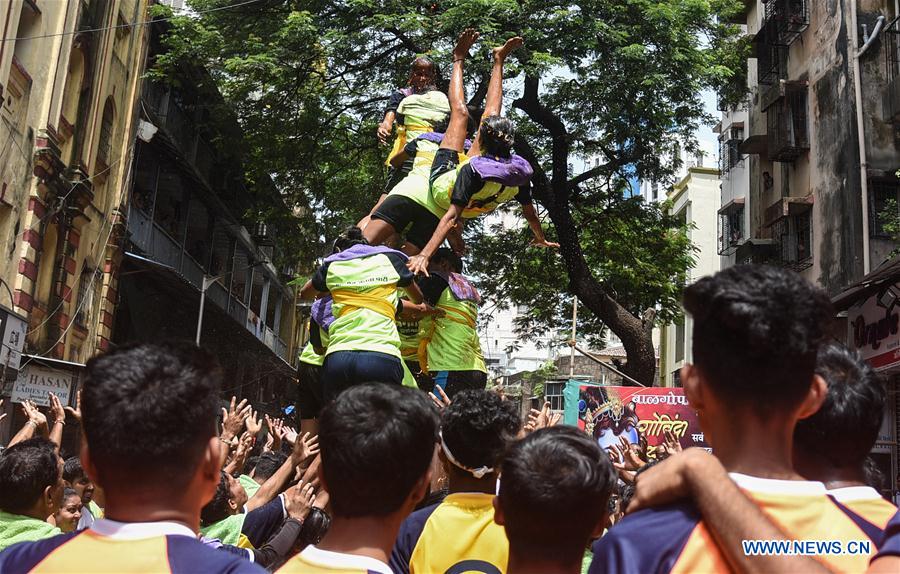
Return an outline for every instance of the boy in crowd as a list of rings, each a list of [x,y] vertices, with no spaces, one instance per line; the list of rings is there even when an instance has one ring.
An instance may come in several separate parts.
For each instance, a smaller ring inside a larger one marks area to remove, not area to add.
[[[47,439],[40,437],[21,441],[6,449],[0,455],[0,551],[21,541],[37,541],[60,534],[61,530],[45,521],[57,511],[61,502],[63,491],[61,472],[61,462],[55,451],[55,445]],[[0,572],[4,571],[2,558],[0,558]]]
[[[88,361],[82,396],[82,426],[85,438],[80,459],[90,478],[106,491],[106,517],[96,521],[90,529],[12,546],[0,554],[0,572],[24,572],[39,571],[43,573],[103,570],[121,572],[173,572],[255,573],[264,571],[250,562],[207,547],[197,539],[201,506],[213,496],[220,477],[221,445],[216,430],[217,401],[222,375],[214,358],[205,351],[188,344],[167,343],[124,346]]]
[[[286,563],[279,573],[357,573],[392,574],[387,562],[401,523],[426,493],[431,478],[430,466],[438,434],[438,421],[424,393],[409,388],[382,384],[365,384],[352,387],[342,393],[322,411],[319,423],[319,438],[322,452],[320,476],[323,488],[329,491],[333,518],[328,535],[319,545],[308,547]]]
[[[449,482],[449,494],[443,502],[426,507],[411,514],[402,525],[391,555],[390,565],[395,574],[446,572],[467,563],[475,562],[500,573],[506,570],[509,546],[502,528],[494,522],[493,498],[495,494],[500,460],[508,446],[514,441],[521,426],[520,417],[514,405],[501,399],[495,392],[474,391],[460,391],[442,414],[440,459],[447,471]]]
[[[95,486],[93,482],[85,473],[80,460],[76,455],[65,460],[63,468],[63,480],[66,487],[71,488],[76,491],[81,498],[83,507],[82,508],[81,518],[78,523],[77,529],[89,528],[95,520],[103,517],[102,509],[93,500]]]
[[[867,484],[865,467],[867,457],[875,445],[885,410],[886,392],[881,381],[873,369],[853,352],[838,343],[829,343],[820,349],[817,359],[816,372],[828,384],[828,395],[819,411],[798,423],[794,435],[794,466],[798,473],[809,479],[823,482],[832,497],[859,517],[857,522],[873,540],[880,541],[887,523],[897,512],[898,508],[883,498],[878,491]]]
[[[817,351],[825,339],[833,312],[827,295],[794,273],[774,267],[742,265],[729,268],[688,287],[684,293],[684,307],[694,318],[693,351],[695,364],[683,367],[681,375],[686,395],[715,454],[731,477],[761,508],[797,539],[821,539],[826,532],[829,538],[845,543],[866,539],[865,533],[833,502],[823,484],[804,480],[792,467],[793,434],[798,421],[815,413],[826,398],[827,384],[815,371]],[[595,544],[590,572],[708,571],[728,569],[728,562],[693,505],[683,504],[630,514]],[[822,555],[824,561],[841,570],[864,571],[870,555]],[[660,542],[649,547],[644,543],[649,537]]]
[[[562,573],[574,574],[580,572],[585,549],[591,540],[600,536],[606,524],[609,498],[616,485],[616,476],[609,458],[594,440],[575,428],[558,426],[539,430],[511,446],[501,468],[502,479],[498,496],[494,499],[495,521],[504,527],[509,543],[509,566],[502,570],[510,574],[535,573]]]

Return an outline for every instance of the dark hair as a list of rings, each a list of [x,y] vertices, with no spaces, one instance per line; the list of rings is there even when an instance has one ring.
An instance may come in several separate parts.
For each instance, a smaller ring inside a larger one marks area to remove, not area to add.
[[[536,431],[517,443],[513,444],[503,462],[499,492],[499,503],[502,510],[511,553],[523,559],[536,558],[544,560],[552,556],[561,561],[571,560],[582,555],[589,538],[607,512],[608,500],[617,483],[610,459],[597,443],[583,432],[573,427],[557,426]]]
[[[431,463],[437,436],[437,418],[424,393],[408,388],[378,383],[369,383],[353,387],[343,392],[322,411],[319,423],[319,438],[322,460],[322,472],[329,494],[334,515],[344,517],[384,516],[399,510],[417,482],[425,475]]]
[[[483,155],[505,158],[510,157],[516,134],[516,128],[512,121],[498,115],[494,115],[486,117],[482,122],[480,128],[480,144]]]
[[[824,291],[814,286],[795,273],[784,269],[761,265],[738,265],[701,279],[684,290],[684,307],[693,317],[693,350],[694,362],[716,395],[734,405],[750,405],[761,415],[796,406],[809,390],[813,376],[818,348],[825,339],[833,315],[831,303]]]
[[[299,533],[298,541],[305,545],[314,545],[319,543],[327,533],[331,524],[331,517],[323,510],[317,507],[312,507],[304,520]]]
[[[453,250],[442,246],[441,248],[437,249],[431,259],[431,263],[445,263],[456,273],[463,273],[463,261]]]
[[[343,231],[343,233],[334,240],[333,245],[333,253],[337,253],[350,248],[355,245],[361,244],[366,245],[368,244],[367,240],[364,238],[362,230],[358,227],[354,226],[350,226]]]
[[[49,486],[56,486],[60,477],[59,458],[55,451],[55,444],[41,436],[17,443],[5,449],[0,458],[0,510],[14,514],[22,514],[30,509],[43,495],[44,490]]]
[[[424,56],[418,56],[412,61],[410,65],[410,70],[420,65],[431,67],[436,74],[437,70],[437,67],[435,63],[430,57]]]
[[[822,406],[815,414],[798,422],[794,434],[795,446],[804,453],[822,458],[832,466],[860,468],[876,441],[885,410],[886,392],[876,372],[854,352],[837,343],[828,343],[819,350],[815,370],[827,383],[828,392]]]
[[[225,471],[220,471],[220,480],[213,497],[201,510],[201,524],[205,526],[218,522],[227,518],[230,514],[228,504],[231,498],[231,494]]]
[[[85,475],[79,456],[73,456],[68,458],[64,461],[62,478],[67,482],[73,483],[80,478],[84,477]]]
[[[266,452],[259,456],[255,467],[254,474],[254,479],[267,479],[274,475],[287,459],[287,455],[282,452]]]
[[[514,404],[503,400],[495,393],[483,390],[466,390],[456,394],[451,403],[443,412],[442,417],[441,431],[444,442],[455,459],[468,468],[489,467],[493,468],[498,466],[505,451],[515,438],[521,426],[521,419]]]
[[[81,499],[80,498],[76,490],[70,487],[65,487],[63,493],[62,500],[63,502],[68,498],[72,496],[79,497],[79,501]]]
[[[433,122],[432,123],[432,132],[444,134],[449,126],[449,120],[450,116],[446,115],[443,119]]]
[[[216,435],[217,404],[221,375],[217,360],[208,352],[188,343],[165,342],[124,346],[88,361],[82,394],[83,428],[93,462],[106,490],[117,486],[132,489],[141,484],[158,484],[163,477],[169,488],[178,489],[187,484],[201,460],[210,439]]]

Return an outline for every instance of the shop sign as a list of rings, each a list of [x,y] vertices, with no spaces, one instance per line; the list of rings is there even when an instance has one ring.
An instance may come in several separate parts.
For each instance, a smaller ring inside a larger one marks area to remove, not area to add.
[[[1,307],[0,308],[0,334],[2,334],[2,342],[0,342],[0,370],[6,369],[16,371],[20,368],[22,353],[24,348],[27,329],[27,323],[24,319]]]
[[[45,406],[50,406],[49,393],[55,394],[63,405],[69,405],[71,393],[73,386],[74,373],[69,371],[53,369],[34,364],[28,364],[20,373],[13,386],[11,393],[11,402],[20,403],[26,400],[31,400],[40,405]]]
[[[852,347],[857,350],[862,358],[879,371],[887,370],[900,364],[900,306],[892,305],[887,308],[880,304],[877,295],[867,298],[861,305],[852,306],[848,311],[849,342]]]

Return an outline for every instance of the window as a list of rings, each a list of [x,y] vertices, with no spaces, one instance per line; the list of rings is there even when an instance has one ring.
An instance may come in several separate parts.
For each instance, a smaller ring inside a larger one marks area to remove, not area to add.
[[[723,137],[720,141],[720,146],[719,169],[723,176],[729,172],[742,161],[743,157],[739,150],[739,146],[743,140],[743,135],[744,131],[742,127],[732,127]]]
[[[96,171],[104,171],[110,164],[110,155],[113,136],[115,111],[112,97],[108,97],[104,107],[97,149],[97,154],[98,162],[103,164],[97,166]]]
[[[773,239],[777,246],[776,254],[782,266],[798,271],[808,268],[812,265],[812,233],[811,208],[803,212],[787,216],[775,222],[772,226]]]
[[[97,276],[97,270],[89,267],[85,264],[79,279],[77,311],[75,317],[75,324],[83,328],[88,328],[90,324],[95,303],[95,289],[99,284],[99,279]]]
[[[808,90],[805,82],[782,84],[784,90],[782,96],[778,99],[766,110],[767,118],[767,126],[768,152],[770,160],[778,162],[793,162],[809,149],[809,144],[807,120],[808,114]]]
[[[681,318],[675,325],[675,362],[680,362],[684,360],[685,356],[685,338],[686,334],[685,323],[685,319]]]
[[[564,383],[546,381],[544,384],[545,396],[545,400],[550,403],[551,410],[558,411],[563,411],[565,405],[563,391],[564,387]]]
[[[744,238],[744,208],[743,197],[728,205],[719,212],[719,244],[718,255],[731,255],[741,243]]]

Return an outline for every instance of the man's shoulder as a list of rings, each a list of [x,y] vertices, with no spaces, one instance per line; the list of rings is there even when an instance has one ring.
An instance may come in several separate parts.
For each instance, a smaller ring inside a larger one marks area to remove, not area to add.
[[[13,545],[0,552],[0,572],[26,572],[32,569],[47,556],[82,533],[83,531],[61,534],[42,540],[21,542]]]
[[[594,555],[590,569],[590,573],[607,572],[643,572],[668,571],[674,565],[694,530],[701,523],[701,515],[692,503],[686,502],[642,510],[629,515],[614,526],[592,546]]]
[[[420,509],[410,514],[402,523],[400,532],[409,534],[412,533],[421,534],[425,525],[437,509],[443,503],[439,502]]]
[[[172,573],[201,571],[213,573],[232,574],[258,574],[266,571],[257,565],[232,553],[213,548],[196,539],[185,536],[166,536],[169,563]]]

